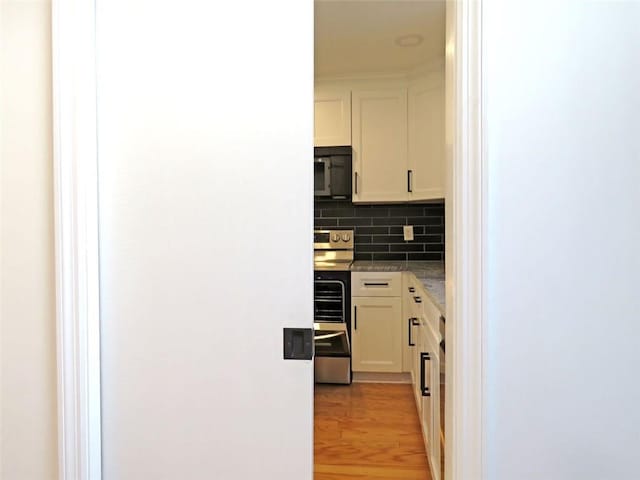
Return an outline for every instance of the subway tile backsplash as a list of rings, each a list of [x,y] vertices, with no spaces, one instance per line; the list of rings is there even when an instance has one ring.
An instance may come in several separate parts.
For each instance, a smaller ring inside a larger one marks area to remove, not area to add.
[[[355,260],[444,260],[444,203],[415,204],[403,205],[392,204],[386,205],[354,205],[348,200],[328,200],[316,199],[314,206],[315,229],[345,228],[355,230]],[[403,241],[403,225],[414,225],[414,241]]]

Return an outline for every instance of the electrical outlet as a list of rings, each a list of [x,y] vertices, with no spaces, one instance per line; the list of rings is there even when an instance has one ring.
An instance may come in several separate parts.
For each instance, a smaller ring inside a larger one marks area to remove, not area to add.
[[[403,227],[404,240],[406,241],[410,241],[414,240],[414,236],[413,227],[412,225],[408,225]]]

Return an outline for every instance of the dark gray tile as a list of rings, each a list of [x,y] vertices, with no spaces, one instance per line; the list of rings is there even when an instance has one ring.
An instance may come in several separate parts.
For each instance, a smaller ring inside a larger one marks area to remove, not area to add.
[[[365,253],[378,252],[388,252],[389,250],[389,245],[379,244],[372,244],[370,245],[360,245],[356,247],[356,251],[359,252]]]
[[[398,217],[381,217],[379,218],[373,218],[373,225],[386,225],[390,226],[399,225],[406,225],[406,218]]]
[[[364,235],[356,234],[355,237],[355,243],[358,244],[368,244],[372,243],[372,237],[369,235]]]
[[[408,206],[400,206],[394,207],[390,209],[390,216],[404,216],[406,217],[411,216],[419,216],[423,215],[424,210],[424,206],[415,206],[412,205]]]
[[[333,227],[337,226],[338,223],[337,219],[324,219],[320,218],[322,219],[315,219],[314,223],[315,227]]]
[[[341,226],[348,226],[352,227],[357,226],[366,226],[371,225],[371,218],[339,218],[338,224]]]
[[[437,244],[443,243],[442,236],[440,235],[417,235],[419,236],[414,236],[414,240],[415,242],[424,243],[439,243]]]
[[[382,259],[406,259],[410,254],[415,260],[426,259],[442,259],[444,255],[444,204],[440,201],[418,204],[353,205],[349,200],[315,199],[314,208],[315,227],[320,229],[335,228],[353,228],[355,231],[356,259],[371,260],[374,255],[383,255]],[[402,225],[413,225],[414,241],[404,242]]]
[[[355,208],[344,208],[340,207],[342,208],[338,208],[324,209],[322,211],[322,217],[353,217],[355,214]]]
[[[374,205],[374,206],[369,207],[371,208],[366,212],[366,214],[372,217],[388,217],[389,215],[389,208],[387,207]],[[362,212],[365,213],[364,211]]]
[[[425,234],[444,234],[445,232],[445,226],[443,225],[438,225],[436,226],[430,225],[424,227],[425,231]]]
[[[358,252],[354,253],[354,259],[356,260],[367,261],[371,261],[372,259],[372,254],[370,253],[365,253]]]
[[[394,244],[390,245],[390,252],[424,252],[424,244],[408,243],[403,244]]]
[[[406,254],[400,253],[374,253],[373,256],[373,260],[376,261],[402,261],[406,260]]]
[[[339,206],[340,202],[335,200],[329,199],[320,199],[316,197],[314,201],[314,208],[324,209],[327,208],[336,208]]]
[[[444,207],[444,205],[440,206],[428,206],[424,208],[424,213],[423,211],[424,216],[444,216],[445,212]]]
[[[443,222],[441,217],[407,217],[407,224],[412,225],[441,225]]]
[[[430,252],[426,253],[408,253],[408,260],[423,261],[439,261],[443,259],[443,254],[436,252]]]
[[[404,237],[401,235],[394,236],[390,235],[374,235],[373,238],[373,242],[376,243],[404,243]]]
[[[360,226],[356,227],[356,234],[388,234],[389,232],[389,227],[383,226],[377,226],[373,227],[369,226]]]

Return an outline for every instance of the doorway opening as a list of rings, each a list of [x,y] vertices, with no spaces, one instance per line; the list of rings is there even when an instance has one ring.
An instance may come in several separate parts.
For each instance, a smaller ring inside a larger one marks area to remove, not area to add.
[[[444,480],[445,460],[446,323],[445,296],[445,25],[446,1],[329,1],[315,0],[314,182],[315,272],[314,316],[316,341],[315,438],[315,479],[370,477]],[[326,286],[338,270],[345,277],[341,293]],[[335,313],[346,328],[327,331],[326,319]],[[340,360],[322,350],[340,338]],[[339,368],[327,369],[349,357],[349,375]],[[338,149],[350,158],[347,163],[332,163]]]

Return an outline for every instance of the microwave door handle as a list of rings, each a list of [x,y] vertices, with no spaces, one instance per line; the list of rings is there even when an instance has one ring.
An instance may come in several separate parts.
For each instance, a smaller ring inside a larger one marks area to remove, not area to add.
[[[329,159],[325,159],[324,164],[325,186],[325,190],[328,196],[332,194],[331,189],[331,179],[330,175],[331,175],[330,169],[331,167],[331,163]]]

